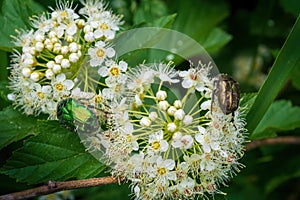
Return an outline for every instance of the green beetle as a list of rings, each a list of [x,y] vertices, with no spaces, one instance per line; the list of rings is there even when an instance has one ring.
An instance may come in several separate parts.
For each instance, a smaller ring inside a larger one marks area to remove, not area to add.
[[[234,112],[238,108],[240,99],[240,88],[238,82],[236,81],[231,77],[225,74],[219,74],[216,78],[213,84],[212,102],[212,106],[216,103],[216,99],[217,99],[219,107],[220,107],[223,113],[227,115]]]
[[[97,112],[97,114],[91,110],[98,110],[95,108],[91,108],[93,107],[86,106],[81,102],[72,98],[68,98],[59,102],[57,108],[57,117],[60,123],[64,125],[68,128],[72,130],[78,131],[81,133],[92,133],[100,131],[101,125],[99,122],[99,117],[103,121],[102,119],[104,111],[100,111],[101,115]]]

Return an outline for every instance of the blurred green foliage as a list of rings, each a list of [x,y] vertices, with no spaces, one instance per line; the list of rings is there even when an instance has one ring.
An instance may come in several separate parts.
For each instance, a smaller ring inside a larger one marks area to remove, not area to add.
[[[188,35],[200,43],[210,54],[221,72],[232,74],[240,82],[242,92],[255,92],[244,96],[241,104],[247,104],[249,110],[255,99],[256,93],[262,86],[300,13],[300,0],[256,0],[250,1],[218,0],[118,0],[111,0],[108,5],[117,13],[122,14],[125,22],[124,30],[136,27],[153,26],[168,28],[179,31]],[[103,168],[86,153],[78,139],[54,122],[47,122],[27,117],[12,109],[6,96],[9,92],[6,87],[8,83],[8,77],[9,56],[14,46],[10,41],[10,35],[15,35],[15,29],[28,27],[28,17],[46,10],[50,6],[55,7],[55,0],[48,1],[38,0],[0,0],[0,62],[1,66],[0,71],[0,162],[1,166],[0,187],[0,194],[16,191],[35,186],[35,184],[45,182],[50,178],[57,180],[66,180],[72,178],[84,178],[96,176],[104,176]],[[262,147],[247,152],[241,161],[246,167],[228,183],[229,187],[221,188],[228,196],[216,195],[214,199],[243,200],[251,199],[268,200],[289,200],[300,199],[300,148],[296,145],[278,145],[274,146]],[[300,52],[296,51],[293,55],[286,55],[283,62],[289,64],[289,56],[296,58],[292,71],[279,89],[279,94],[276,93],[276,99],[267,110],[259,124],[254,129],[252,138],[260,138],[290,135],[295,136],[300,136],[300,61],[297,56]],[[73,192],[78,199],[130,199],[128,195],[130,191],[127,184],[119,186],[112,185],[81,189]],[[157,50],[147,50],[142,52],[133,52],[128,57],[133,57],[132,62],[139,62],[146,59],[155,61],[165,59],[168,53]],[[297,34],[293,41],[296,47],[300,45],[300,38]],[[277,76],[289,67],[281,64]],[[37,171],[34,176],[26,177],[29,171]],[[52,136],[46,135],[52,131],[56,133]],[[275,81],[271,84],[276,85],[276,77],[272,76]],[[251,114],[247,119],[257,117]],[[49,143],[56,148],[49,149]],[[272,93],[272,85],[267,89]],[[263,103],[264,99],[259,99],[259,103]],[[56,151],[49,154],[45,152]],[[288,50],[293,53],[293,48]],[[66,162],[73,163],[69,166]],[[23,182],[34,184],[28,185]]]

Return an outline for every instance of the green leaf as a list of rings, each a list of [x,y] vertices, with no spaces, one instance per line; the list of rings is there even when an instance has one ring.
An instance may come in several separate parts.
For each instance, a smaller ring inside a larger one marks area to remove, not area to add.
[[[232,38],[232,36],[226,33],[226,32],[219,28],[214,28],[209,34],[205,41],[204,40],[203,47],[209,52],[214,52],[218,50],[228,43]]]
[[[165,42],[162,38],[164,38],[164,34],[170,29],[165,29],[171,27],[176,17],[176,13],[172,15],[164,16],[150,23],[140,24],[137,29],[133,29],[124,32],[119,35],[115,41],[115,45],[118,55],[128,63],[132,66],[134,66],[144,62],[145,61],[150,62],[163,61],[170,52],[163,51],[158,49],[154,46],[164,46]],[[143,27],[147,27],[144,30]],[[170,39],[168,38],[168,44]],[[131,36],[134,35],[134,37]]]
[[[43,11],[43,8],[32,0],[5,0],[2,4],[2,9],[0,13],[0,22],[1,26],[0,33],[0,49],[3,50],[7,51],[11,51],[14,46],[15,46],[11,41],[11,35],[16,35],[15,29],[19,29],[17,30],[24,29],[28,27],[29,27],[29,17],[35,14],[39,13]]]
[[[178,14],[171,14],[173,15],[169,15],[162,17],[161,17],[155,20],[151,23],[148,23],[147,26],[159,27],[166,28],[171,28],[171,27],[174,22],[177,15]]]
[[[229,15],[229,11],[228,6],[225,1],[214,0],[212,1],[203,1],[205,0],[197,1],[182,1],[178,0],[173,3],[173,11],[179,13],[177,18],[173,26],[175,30],[179,31],[188,35],[200,43],[206,50],[210,52],[215,51],[224,46],[231,38],[231,36],[217,27],[218,24],[222,21]]]
[[[135,12],[133,19],[134,23],[134,25],[139,24],[146,22],[146,23],[150,23],[158,19],[159,18],[164,16],[168,14],[167,11],[167,7],[165,3],[163,1],[159,0],[142,0],[140,4]]]
[[[280,101],[276,101],[271,105],[266,113],[254,131],[251,138],[265,138],[270,136],[274,136],[276,132],[283,131],[292,130],[300,127],[300,107],[292,106],[291,101],[281,100]]]
[[[270,72],[266,80],[263,85],[259,91],[256,99],[247,116],[247,128],[251,134],[253,132],[261,120],[269,107],[285,84],[289,77],[293,69],[299,66],[300,58],[300,46],[298,43],[300,36],[300,22],[299,16],[293,28],[286,41],[274,63]]]
[[[22,148],[12,154],[14,155],[9,159],[0,172],[14,178],[19,182],[25,182],[31,184],[35,184],[45,182],[49,180],[65,180],[73,178],[82,179],[93,177],[100,173],[106,167],[102,164],[86,151],[79,138],[78,135],[73,132],[68,131],[59,125],[57,121],[40,121],[38,124],[38,135],[27,140]]]
[[[23,139],[31,135],[34,135],[38,133],[35,130],[36,125],[37,121],[34,117],[26,116],[15,110],[11,107],[9,107],[4,110],[0,112],[0,149],[12,143]]]

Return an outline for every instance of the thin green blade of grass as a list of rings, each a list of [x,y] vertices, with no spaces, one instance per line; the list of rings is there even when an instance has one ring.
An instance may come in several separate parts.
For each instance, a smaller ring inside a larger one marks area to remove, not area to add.
[[[246,118],[247,124],[247,128],[250,134],[254,131],[257,126],[271,104],[274,100],[287,81],[293,68],[300,65],[300,47],[299,43],[300,37],[300,23],[299,16],[295,23],[281,50],[274,63],[268,76],[263,85],[260,89],[258,93],[257,97]]]

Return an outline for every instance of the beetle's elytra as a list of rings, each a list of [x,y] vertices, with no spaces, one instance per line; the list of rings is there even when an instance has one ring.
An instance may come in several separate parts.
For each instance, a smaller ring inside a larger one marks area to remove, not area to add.
[[[99,121],[97,115],[90,109],[86,106],[82,104],[78,101],[72,98],[68,98],[59,102],[57,108],[57,117],[60,123],[72,130],[88,133],[96,132],[99,128]]]
[[[236,81],[231,77],[225,74],[219,74],[216,78],[213,84],[212,105],[213,105],[217,104],[225,115],[229,114],[234,112],[238,108],[240,99],[240,88],[238,82]]]

